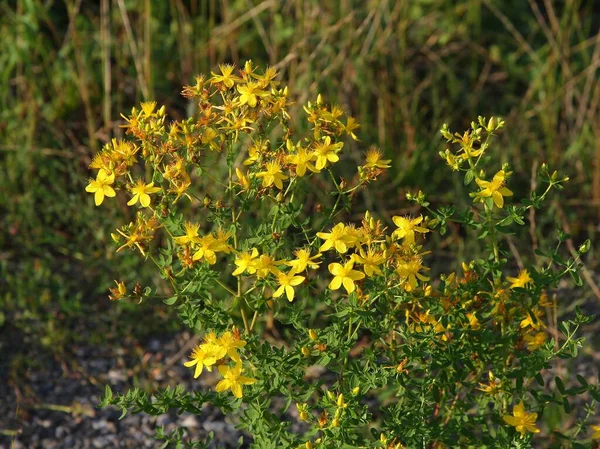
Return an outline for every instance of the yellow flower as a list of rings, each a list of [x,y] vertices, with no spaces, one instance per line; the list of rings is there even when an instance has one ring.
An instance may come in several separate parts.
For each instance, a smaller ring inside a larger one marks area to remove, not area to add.
[[[517,278],[511,277],[507,277],[507,281],[511,282],[510,289],[519,288],[525,288],[529,283],[534,282],[530,276],[529,272],[525,269],[526,270],[521,270]]]
[[[256,174],[256,177],[263,178],[262,183],[263,187],[268,187],[274,184],[279,190],[283,189],[283,185],[282,181],[288,179],[288,177],[282,173],[282,169],[280,164],[275,161],[265,163],[266,171],[260,172]]]
[[[235,172],[236,170],[236,175],[238,179],[239,183],[243,188],[243,190],[250,190],[251,185],[248,176],[242,172],[239,168],[236,167]]]
[[[594,431],[591,437],[593,441],[594,440],[600,439],[600,426],[594,425],[590,426],[593,430]]]
[[[316,234],[319,238],[326,240],[319,249],[320,252],[326,251],[334,247],[339,253],[346,253],[349,244],[353,243],[353,241],[347,234],[346,227],[343,223],[339,223],[335,225],[330,233],[326,233],[320,232]]]
[[[123,298],[127,293],[127,289],[125,285],[124,281],[119,282],[116,280],[114,281],[118,287],[114,288],[109,288],[111,295],[108,296],[111,301],[115,300],[119,300]]]
[[[339,142],[335,144],[331,144],[331,136],[326,136],[323,142],[316,144],[316,148],[314,149],[314,153],[316,157],[316,169],[321,170],[325,168],[329,162],[334,163],[340,160],[337,154],[343,146],[343,142]]]
[[[476,197],[480,199],[492,197],[494,203],[498,208],[502,208],[504,203],[503,197],[508,196],[512,196],[513,192],[504,187],[505,179],[505,172],[501,170],[495,174],[492,181],[486,181],[476,178],[476,182],[482,190],[476,194]]]
[[[224,84],[228,88],[233,87],[234,83],[241,81],[241,78],[233,75],[232,74],[236,66],[229,64],[219,64],[219,68],[221,72],[221,76],[211,71],[212,78],[210,80],[211,84],[215,84],[220,83]]]
[[[131,192],[134,194],[131,200],[126,204],[130,206],[135,205],[139,201],[142,207],[148,207],[150,204],[150,197],[149,195],[157,192],[162,189],[159,187],[153,187],[154,183],[145,184],[142,179],[138,179],[136,185],[130,188]]]
[[[543,316],[543,312],[540,308],[535,308],[531,311],[533,312],[533,317],[528,313],[526,318],[522,320],[520,324],[520,328],[530,327],[533,329],[538,329],[546,327],[542,320]]]
[[[108,197],[114,197],[116,194],[114,190],[111,186],[114,182],[115,177],[113,173],[109,175],[104,169],[100,169],[97,175],[96,180],[90,180],[85,190],[90,193],[94,193],[95,205],[98,206],[103,202],[105,196]]]
[[[199,377],[205,366],[208,371],[212,371],[212,366],[216,364],[216,362],[224,356],[223,350],[213,344],[202,344],[194,348],[190,357],[192,360],[184,363],[184,366],[189,367],[196,366],[194,374],[194,378]]]
[[[392,235],[397,238],[400,239],[404,238],[404,241],[409,244],[415,244],[415,232],[423,233],[427,233],[428,229],[419,225],[423,220],[422,216],[412,219],[409,217],[393,216],[392,219],[397,228]]]
[[[305,271],[308,267],[312,269],[317,269],[320,263],[315,260],[323,256],[320,252],[314,256],[310,256],[310,250],[304,249],[299,249],[294,252],[296,259],[284,263],[291,267],[297,273]]]
[[[306,278],[303,276],[297,276],[293,269],[289,274],[280,271],[277,275],[279,287],[273,294],[273,297],[277,298],[281,296],[285,291],[287,299],[291,302],[294,298],[295,294],[293,287],[300,285]]]
[[[348,116],[346,125],[342,126],[343,131],[350,135],[353,140],[357,141],[359,140],[353,131],[361,126],[360,125],[353,117],[349,117]]]
[[[343,266],[338,263],[332,263],[328,265],[329,272],[335,276],[329,284],[329,289],[333,290],[337,290],[343,285],[345,289],[348,293],[352,293],[356,287],[354,281],[366,278],[364,273],[353,269],[354,261],[352,259]]]
[[[522,400],[520,403],[514,406],[512,416],[508,415],[504,415],[503,418],[506,423],[512,426],[516,427],[516,430],[521,433],[522,438],[526,432],[539,433],[540,431],[535,425],[537,418],[537,413],[526,413],[523,402]]]
[[[229,233],[225,233],[220,229],[216,238],[211,234],[199,238],[198,242],[200,247],[193,256],[193,260],[200,260],[204,258],[210,265],[214,265],[216,262],[216,252],[223,252],[227,254],[231,252],[231,248],[226,241],[232,235]]]
[[[152,115],[157,103],[154,101],[150,101],[148,102],[141,102],[141,108],[145,116],[148,117],[152,116]]]
[[[275,265],[278,264],[282,261],[277,261],[271,256],[267,254],[263,254],[256,260],[254,266],[257,271],[257,278],[264,278],[270,274],[278,275],[279,271]]]
[[[257,249],[253,248],[251,253],[247,252],[243,252],[237,255],[236,259],[234,263],[237,267],[235,271],[231,274],[235,276],[240,275],[245,272],[252,274],[256,273],[257,269],[255,266],[255,260],[259,254]]]
[[[200,242],[199,229],[199,223],[186,222],[184,225],[186,231],[184,236],[174,237],[175,242],[181,245],[189,244],[198,243]]]
[[[479,330],[481,327],[480,323],[475,313],[471,312],[466,314],[470,327],[474,330]]]
[[[246,345],[246,341],[236,338],[237,333],[236,335],[230,331],[226,331],[222,336],[216,339],[215,345],[225,350],[227,354],[231,359],[237,363],[241,363],[241,360],[237,350],[242,348]]]
[[[428,281],[430,278],[420,273],[421,269],[427,271],[428,268],[422,266],[422,261],[420,257],[414,257],[407,260],[401,259],[396,262],[396,270],[400,277],[405,279],[408,284],[408,289],[409,291],[417,287],[417,279],[418,279],[424,282]]]
[[[268,92],[260,89],[260,84],[256,82],[249,82],[244,85],[238,85],[237,89],[240,94],[239,101],[239,105],[247,105],[253,108],[257,105],[258,97],[265,97],[269,95]]]
[[[380,252],[376,252],[370,247],[366,253],[362,248],[358,251],[360,255],[354,253],[352,256],[355,262],[363,265],[363,270],[367,276],[372,277],[374,274],[383,275],[383,273],[378,266],[382,264],[385,260],[384,254]]]
[[[318,173],[320,171],[314,166],[313,161],[315,160],[315,156],[314,152],[308,152],[305,148],[298,146],[296,154],[286,155],[286,161],[287,163],[295,165],[295,170],[297,176],[301,177],[305,175],[307,169],[314,173]],[[287,142],[290,143],[289,139]]]
[[[524,340],[529,351],[533,351],[543,346],[547,338],[545,332],[542,331],[532,335],[528,334],[524,336]]]
[[[380,150],[375,147],[372,147],[367,150],[365,158],[366,158],[366,163],[364,164],[364,168],[370,168],[372,169],[379,168],[383,169],[390,168],[389,164],[392,160],[386,160],[382,159],[383,154]]]
[[[241,375],[242,371],[242,367],[241,364],[236,364],[235,368],[230,368],[221,364],[218,368],[220,373],[225,378],[216,385],[215,390],[220,393],[230,389],[236,398],[242,398],[243,395],[242,390],[242,385],[249,385],[255,383],[257,379],[246,377]]]
[[[488,371],[488,377],[489,381],[488,384],[479,383],[479,387],[477,389],[486,393],[492,395],[496,394],[500,392],[502,383],[500,379],[495,377],[492,371]]]

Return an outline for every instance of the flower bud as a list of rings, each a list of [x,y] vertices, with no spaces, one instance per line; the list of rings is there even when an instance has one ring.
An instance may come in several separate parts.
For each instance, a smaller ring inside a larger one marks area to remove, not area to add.
[[[309,329],[309,337],[311,340],[316,341],[318,338],[317,332],[313,329]]]
[[[302,347],[301,351],[304,356],[307,357],[311,355],[311,351],[305,346],[303,347]]]

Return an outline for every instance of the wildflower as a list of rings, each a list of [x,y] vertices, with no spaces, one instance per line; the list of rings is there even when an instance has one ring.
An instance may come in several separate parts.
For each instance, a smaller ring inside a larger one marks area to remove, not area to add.
[[[185,193],[190,186],[191,186],[191,182],[187,181],[186,182],[182,181],[173,181],[172,183],[173,187],[168,191],[176,194],[176,196],[172,203],[174,204],[177,202],[179,198],[185,194],[191,200],[190,196]]]
[[[534,308],[531,313],[527,313],[527,317],[520,322],[520,328],[530,327],[533,329],[539,329],[545,327],[544,323],[542,321],[543,315],[543,311],[538,308]]]
[[[280,164],[275,161],[265,163],[266,171],[260,172],[256,174],[256,177],[263,178],[262,183],[263,187],[268,187],[274,184],[278,188],[281,190],[283,189],[283,185],[282,181],[288,179],[288,177],[282,173],[282,168]]]
[[[384,274],[378,266],[382,264],[385,260],[384,254],[380,252],[376,252],[370,247],[366,253],[362,248],[359,250],[359,254],[353,254],[352,256],[355,262],[363,265],[363,269],[366,275],[370,277],[374,276],[375,274],[382,275]]]
[[[316,144],[316,148],[314,149],[314,153],[316,157],[316,163],[315,165],[317,170],[321,170],[325,168],[328,162],[334,163],[339,161],[339,157],[337,154],[343,146],[343,142],[339,142],[331,145],[331,136],[326,136],[323,142]]]
[[[492,371],[488,371],[488,380],[489,380],[488,384],[479,383],[479,387],[477,389],[485,393],[493,395],[499,393],[501,388],[502,383],[500,379],[495,376]]]
[[[204,258],[210,265],[214,265],[216,262],[216,253],[223,252],[227,254],[231,251],[231,247],[225,241],[232,235],[229,233],[224,233],[219,229],[220,233],[216,239],[211,233],[198,239],[200,247],[193,256],[193,260],[200,260]]]
[[[219,64],[219,69],[222,75],[219,75],[211,71],[212,78],[210,80],[211,84],[221,83],[228,88],[233,87],[235,82],[240,82],[241,80],[239,77],[232,75],[235,68],[235,66],[230,64]]]
[[[537,332],[539,333],[525,335],[524,338],[528,351],[533,351],[543,346],[547,338],[545,332]]]
[[[224,365],[218,367],[220,374],[225,378],[216,385],[215,390],[220,393],[230,389],[236,398],[242,398],[242,385],[249,385],[255,383],[256,379],[251,378],[241,375],[242,371],[242,367],[241,364],[236,364],[234,368],[230,368]]]
[[[329,284],[329,289],[333,290],[337,290],[343,285],[345,289],[350,295],[356,288],[354,281],[365,278],[365,274],[357,270],[353,270],[354,260],[350,260],[343,266],[338,263],[332,263],[328,265],[329,272],[335,276]]]
[[[479,330],[481,327],[480,323],[475,313],[470,312],[466,314],[467,318],[469,322],[469,326],[474,330]]]
[[[539,307],[552,307],[552,309],[555,305],[554,303],[550,301],[547,293],[544,289],[540,295],[540,296],[538,304]]]
[[[236,167],[235,172],[236,170],[236,175],[238,179],[239,183],[243,188],[243,190],[250,190],[251,184],[249,179],[247,175],[243,173],[240,169]]]
[[[594,425],[590,426],[593,430],[594,431],[591,437],[592,440],[595,440],[600,439],[600,426]]]
[[[221,349],[213,344],[202,344],[194,348],[190,357],[192,360],[184,363],[184,366],[189,367],[196,366],[194,374],[194,378],[199,377],[205,366],[208,371],[212,371],[212,366],[223,356],[219,357],[222,352]]]
[[[422,259],[419,257],[414,257],[407,260],[403,259],[398,260],[396,264],[396,270],[401,278],[405,278],[408,284],[408,291],[409,291],[417,287],[417,279],[418,279],[424,282],[428,281],[430,278],[420,273],[421,270],[428,270],[428,268],[422,266]]]
[[[85,190],[90,193],[94,193],[95,205],[98,206],[103,202],[105,196],[108,197],[114,197],[116,194],[114,190],[111,186],[114,182],[115,177],[113,173],[109,174],[103,169],[100,169],[97,175],[96,180],[90,180]]]
[[[375,147],[372,147],[367,150],[365,158],[367,162],[364,164],[364,168],[368,168],[372,169],[379,168],[383,169],[390,168],[389,164],[392,160],[386,160],[382,159],[383,154],[380,150]]]
[[[510,289],[519,288],[525,288],[529,283],[533,282],[533,281],[529,274],[528,270],[525,269],[520,271],[519,275],[516,278],[512,277],[507,277],[507,281],[511,282]]]
[[[276,261],[273,257],[267,254],[262,254],[256,261],[254,266],[257,271],[257,278],[263,278],[267,277],[269,273],[277,275],[279,271],[276,266],[281,261]]]
[[[326,240],[319,249],[320,252],[326,251],[334,247],[339,253],[345,253],[348,248],[348,244],[352,241],[347,237],[346,227],[343,223],[339,223],[335,225],[330,233],[326,233],[320,232],[316,234],[319,238]]]
[[[321,171],[314,166],[313,161],[315,160],[315,156],[314,152],[308,152],[304,147],[297,147],[297,153],[286,156],[286,162],[295,165],[295,170],[297,176],[301,177],[305,175],[307,169],[314,173]],[[289,139],[287,142],[290,143]]]
[[[156,219],[152,217],[149,218],[140,213],[137,214],[136,223],[132,222],[122,227],[122,230],[117,228],[117,232],[128,240],[115,251],[118,252],[125,248],[135,246],[145,257],[145,253],[142,244],[153,239],[154,233],[158,226]]]
[[[506,423],[512,426],[516,427],[516,430],[521,433],[522,438],[526,432],[538,433],[541,431],[535,426],[535,422],[537,418],[537,413],[526,413],[523,402],[522,400],[520,403],[514,406],[512,416],[508,415],[504,415],[503,418]]]
[[[159,187],[153,187],[154,183],[145,184],[142,179],[138,179],[136,185],[130,188],[131,192],[134,194],[131,200],[126,204],[130,206],[135,205],[139,201],[142,207],[148,207],[150,204],[150,194],[155,193],[162,189]]]
[[[255,266],[255,260],[259,254],[257,249],[253,247],[252,252],[243,252],[238,255],[234,263],[237,267],[235,271],[231,275],[238,276],[245,272],[252,274],[256,273],[257,269]]]
[[[198,243],[200,242],[199,229],[199,223],[186,222],[184,225],[185,231],[185,235],[176,237],[174,239],[175,242],[181,245]]]
[[[296,407],[299,414],[299,417],[301,421],[303,421],[307,422],[309,417],[308,412],[308,405],[305,403],[296,403]]]
[[[222,336],[216,339],[215,345],[225,350],[228,356],[237,363],[241,363],[241,360],[237,350],[242,348],[246,345],[246,341],[236,337],[231,331],[226,331]]]
[[[256,107],[258,99],[258,97],[265,97],[269,95],[268,92],[260,89],[260,84],[256,82],[249,82],[244,85],[238,85],[237,89],[240,94],[239,101],[240,106],[246,104],[252,108]]]
[[[294,298],[295,294],[293,287],[300,285],[306,278],[303,276],[296,276],[296,274],[293,270],[288,274],[280,271],[277,275],[279,287],[273,294],[273,297],[277,298],[281,296],[285,291],[287,299],[291,302]]]
[[[345,133],[350,136],[353,140],[357,141],[359,140],[353,131],[361,126],[360,125],[353,117],[349,117],[348,116],[346,125],[342,125],[342,128]]]
[[[318,339],[318,335],[316,331],[313,329],[309,329],[308,335],[309,333],[309,338],[314,341],[316,341]]]
[[[141,108],[146,118],[147,117],[151,117],[156,106],[156,101],[151,101],[147,102],[141,102]]]
[[[108,296],[111,301],[118,300],[122,299],[126,295],[127,291],[124,281],[119,282],[115,280],[114,282],[116,283],[117,287],[115,288],[109,288],[111,295]]]
[[[392,219],[397,228],[392,235],[397,238],[400,239],[404,238],[404,241],[408,244],[415,244],[415,232],[422,233],[427,233],[428,229],[419,225],[423,220],[422,216],[412,219],[409,217],[393,216]]]
[[[476,198],[480,199],[492,197],[494,203],[498,208],[502,208],[504,203],[503,197],[508,196],[512,196],[513,192],[508,189],[504,186],[506,174],[503,170],[501,170],[495,174],[492,181],[486,181],[476,178],[476,182],[482,190],[476,194]]]
[[[299,249],[294,252],[296,259],[284,263],[291,267],[297,273],[305,271],[308,267],[312,269],[318,269],[320,262],[315,261],[322,256],[321,252],[313,256],[310,255],[310,250],[304,249]]]

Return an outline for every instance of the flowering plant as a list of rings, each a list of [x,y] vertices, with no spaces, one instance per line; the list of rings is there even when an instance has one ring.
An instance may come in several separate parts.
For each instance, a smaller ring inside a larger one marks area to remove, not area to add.
[[[558,405],[570,414],[572,398],[589,393],[588,413],[572,429],[560,429],[564,442],[581,440],[600,395],[599,387],[578,375],[578,386],[567,388],[558,376],[552,392],[545,376],[555,359],[575,357],[583,341],[575,335],[579,327],[590,320],[579,311],[548,339],[547,318],[555,309],[553,290],[564,276],[570,275],[579,283],[579,256],[589,250],[589,241],[581,245],[575,257],[565,260],[560,253],[560,245],[547,251],[538,250],[539,264],[516,271],[502,236],[523,223],[526,211],[540,207],[551,193],[568,180],[543,165],[539,174],[545,188],[518,202],[509,187],[510,166],[490,170],[488,156],[494,135],[504,127],[503,120],[479,118],[465,134],[452,134],[445,125],[440,132],[452,147],[440,154],[452,169],[461,173],[474,205],[460,212],[454,205],[433,208],[422,191],[406,196],[416,206],[414,216],[376,216],[365,210],[357,221],[347,215],[359,194],[391,166],[378,149],[370,147],[350,182],[340,178],[333,169],[343,163],[348,142],[357,141],[358,123],[335,105],[327,105],[320,96],[303,107],[311,132],[299,138],[291,123],[288,89],[280,88],[273,68],[261,72],[249,61],[240,71],[227,64],[182,91],[199,109],[192,118],[166,123],[166,109],[147,102],[126,117],[129,141],[112,141],[91,162],[98,175],[87,186],[98,206],[121,191],[130,192],[129,206],[137,208],[136,220],[112,234],[119,252],[128,248],[154,264],[166,285],[164,303],[177,309],[181,321],[203,337],[184,363],[197,376],[216,376],[214,389],[186,391],[182,386],[150,395],[138,390],[116,395],[108,387],[102,405],[158,415],[170,409],[200,414],[206,402],[237,418],[238,427],[251,436],[242,443],[257,448],[530,447],[532,440],[559,430],[542,427],[544,412]],[[426,249],[428,235],[445,233],[450,221],[478,234],[490,257],[462,262],[462,271],[431,275],[426,262],[435,249]],[[158,437],[174,447],[207,447],[210,438],[198,438],[181,430],[168,434],[159,428]],[[160,295],[152,287],[129,289],[119,281],[110,299],[153,299]],[[291,422],[301,422],[300,431],[292,430]]]

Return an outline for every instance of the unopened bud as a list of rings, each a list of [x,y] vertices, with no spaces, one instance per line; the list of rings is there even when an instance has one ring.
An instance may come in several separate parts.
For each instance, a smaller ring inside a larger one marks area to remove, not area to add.
[[[314,341],[318,339],[318,337],[317,333],[314,329],[310,329],[309,332],[309,338]]]

